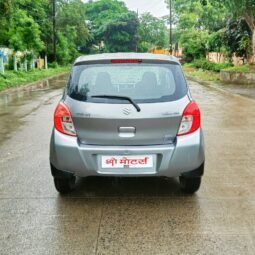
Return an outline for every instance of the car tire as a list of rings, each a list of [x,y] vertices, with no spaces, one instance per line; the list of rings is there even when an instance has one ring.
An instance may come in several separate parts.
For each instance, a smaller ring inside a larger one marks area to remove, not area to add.
[[[179,178],[181,189],[182,191],[188,194],[193,194],[199,190],[201,183],[202,178],[200,177],[186,177],[183,176],[179,177]]]
[[[71,176],[69,177],[64,177],[66,178],[60,177],[54,177],[54,182],[56,190],[61,194],[65,194],[69,193],[75,189],[76,176]]]

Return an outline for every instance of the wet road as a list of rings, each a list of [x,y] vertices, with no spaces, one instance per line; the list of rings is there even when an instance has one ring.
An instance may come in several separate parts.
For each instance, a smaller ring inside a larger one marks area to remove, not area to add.
[[[78,190],[66,197],[62,197],[55,191],[50,173],[48,161],[48,151],[52,122],[52,113],[61,94],[61,89],[54,89],[48,84],[38,92],[29,92],[14,103],[8,96],[1,96],[0,105],[0,235],[0,254],[107,254],[190,254],[254,254],[255,244],[255,100],[234,96],[204,87],[194,82],[190,82],[193,95],[201,107],[206,141],[206,173],[201,190],[194,196],[186,196],[181,193],[176,179],[125,179],[120,181],[110,178],[91,178],[79,181]],[[63,80],[53,82],[61,86]]]

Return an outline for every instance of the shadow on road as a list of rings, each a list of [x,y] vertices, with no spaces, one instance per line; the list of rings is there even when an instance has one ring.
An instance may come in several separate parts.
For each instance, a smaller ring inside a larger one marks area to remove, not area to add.
[[[101,177],[89,177],[85,178],[82,178],[77,181],[77,186],[75,191],[68,195],[64,196],[65,197],[93,198],[122,197],[178,197],[189,196],[182,193],[181,191],[177,179],[171,178],[160,178],[156,177],[138,178],[123,178]]]

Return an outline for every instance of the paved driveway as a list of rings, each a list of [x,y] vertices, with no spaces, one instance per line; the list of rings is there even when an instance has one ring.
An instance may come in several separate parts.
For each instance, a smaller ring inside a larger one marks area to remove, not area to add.
[[[176,179],[155,178],[129,179],[118,180],[110,178],[91,178],[80,180],[76,191],[67,197],[62,197],[55,191],[50,173],[48,161],[49,139],[52,126],[52,113],[61,93],[59,89],[45,91],[15,103],[8,104],[0,110],[0,180],[0,254],[86,254],[90,255],[97,254],[140,254],[168,254],[181,255],[204,254],[208,255],[225,254],[254,254],[255,246],[255,100],[234,96],[204,87],[194,82],[190,82],[193,95],[201,107],[206,141],[206,172],[201,190],[194,196],[184,196],[179,190]]]

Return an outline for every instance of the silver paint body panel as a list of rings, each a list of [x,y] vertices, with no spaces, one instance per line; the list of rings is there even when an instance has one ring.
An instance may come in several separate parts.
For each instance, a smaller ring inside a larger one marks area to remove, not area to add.
[[[62,99],[71,111],[74,124],[77,133],[77,137],[73,137],[65,135],[53,129],[50,147],[50,162],[57,169],[68,172],[80,177],[95,176],[157,176],[176,177],[200,167],[204,162],[205,158],[204,151],[204,141],[202,129],[188,135],[179,137],[176,135],[178,131],[182,117],[182,113],[188,104],[192,99],[189,91],[187,88],[187,94],[179,100],[169,102],[147,103],[138,104],[142,112],[137,112],[133,105],[128,103],[118,104],[114,103],[96,103],[79,101],[72,98],[65,94]],[[132,169],[106,170],[102,169],[100,158],[107,155],[111,156],[140,155],[152,155],[154,163],[153,169]],[[104,61],[108,64],[109,59],[141,59],[157,63],[164,62],[179,64],[177,58],[162,55],[127,53],[120,53],[118,54],[104,54],[81,57],[76,60],[75,65],[90,63],[95,63]]]
[[[175,177],[179,176],[183,173],[196,169],[204,162],[204,141],[202,131],[201,129],[197,130],[196,132],[186,136],[178,137],[175,144],[147,146],[109,146],[87,145],[79,144],[77,138],[64,135],[54,129],[53,132],[51,142],[51,154],[50,161],[57,169],[69,172],[81,177],[106,175],[113,176],[158,176]],[[156,169],[155,173],[141,172],[139,169],[139,174],[135,173],[131,173],[123,169],[122,173],[109,172],[104,174],[101,171],[101,167],[98,162],[98,155],[145,155],[147,154],[156,156]]]

